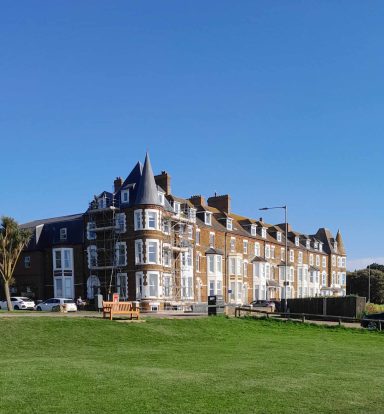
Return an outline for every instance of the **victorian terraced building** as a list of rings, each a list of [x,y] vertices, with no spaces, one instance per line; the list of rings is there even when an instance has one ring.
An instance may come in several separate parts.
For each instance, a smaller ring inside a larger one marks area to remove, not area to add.
[[[55,296],[76,297],[80,295],[89,299],[99,292],[106,296],[117,291],[122,300],[140,300],[143,309],[157,310],[167,306],[186,305],[206,301],[208,295],[223,295],[227,303],[244,304],[256,299],[283,299],[286,291],[287,298],[314,296],[344,295],[346,286],[346,254],[340,231],[335,239],[327,228],[321,228],[312,235],[295,232],[288,223],[288,263],[285,263],[285,224],[270,225],[261,219],[247,218],[231,212],[229,195],[215,195],[206,201],[200,194],[187,199],[176,197],[171,192],[170,177],[165,171],[155,177],[147,154],[144,164],[138,163],[124,181],[120,178],[115,179],[113,192],[106,191],[95,197],[84,214],[32,222],[23,225],[33,229],[34,236],[28,248],[24,251],[16,269],[14,293],[44,298]]]

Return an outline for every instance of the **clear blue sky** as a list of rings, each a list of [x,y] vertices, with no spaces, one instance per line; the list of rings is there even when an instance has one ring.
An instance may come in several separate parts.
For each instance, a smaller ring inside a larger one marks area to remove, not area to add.
[[[1,147],[0,214],[12,215],[20,222],[84,211],[93,195],[111,187],[115,175],[126,176],[137,160],[142,160],[148,147],[155,172],[165,169],[172,175],[173,192],[181,197],[196,194],[231,193],[234,212],[259,218],[258,207],[288,203],[289,220],[298,231],[312,233],[322,226],[342,231],[352,268],[372,259],[384,261],[383,242],[383,193],[384,47],[384,3],[380,1],[179,1],[36,1],[2,1],[0,16],[0,134]],[[262,215],[267,222],[282,222],[282,210]]]

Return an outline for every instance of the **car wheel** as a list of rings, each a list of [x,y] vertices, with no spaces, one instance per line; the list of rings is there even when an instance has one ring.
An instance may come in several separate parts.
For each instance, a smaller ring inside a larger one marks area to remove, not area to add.
[[[15,305],[14,308],[14,310],[19,310],[19,306],[17,305]]]
[[[38,311],[42,311],[42,308],[39,306],[37,306],[36,310]]]
[[[378,328],[378,326],[376,322],[370,321],[367,326],[368,329],[373,330],[377,330]]]

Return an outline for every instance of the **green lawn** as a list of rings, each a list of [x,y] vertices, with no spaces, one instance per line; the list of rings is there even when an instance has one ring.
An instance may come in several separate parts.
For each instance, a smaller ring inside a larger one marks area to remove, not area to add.
[[[223,317],[187,320],[164,320],[152,319],[140,324],[129,324],[92,319],[54,318],[18,318],[0,318],[0,413],[266,413],[313,413],[324,412],[355,413],[384,412],[384,334],[380,333],[305,325],[289,322],[228,319]]]

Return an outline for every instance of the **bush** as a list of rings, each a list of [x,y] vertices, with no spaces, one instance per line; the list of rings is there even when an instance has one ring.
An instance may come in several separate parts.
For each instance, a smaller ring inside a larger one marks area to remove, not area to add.
[[[365,314],[379,313],[384,312],[384,305],[382,305],[371,303],[367,303],[365,309]]]

